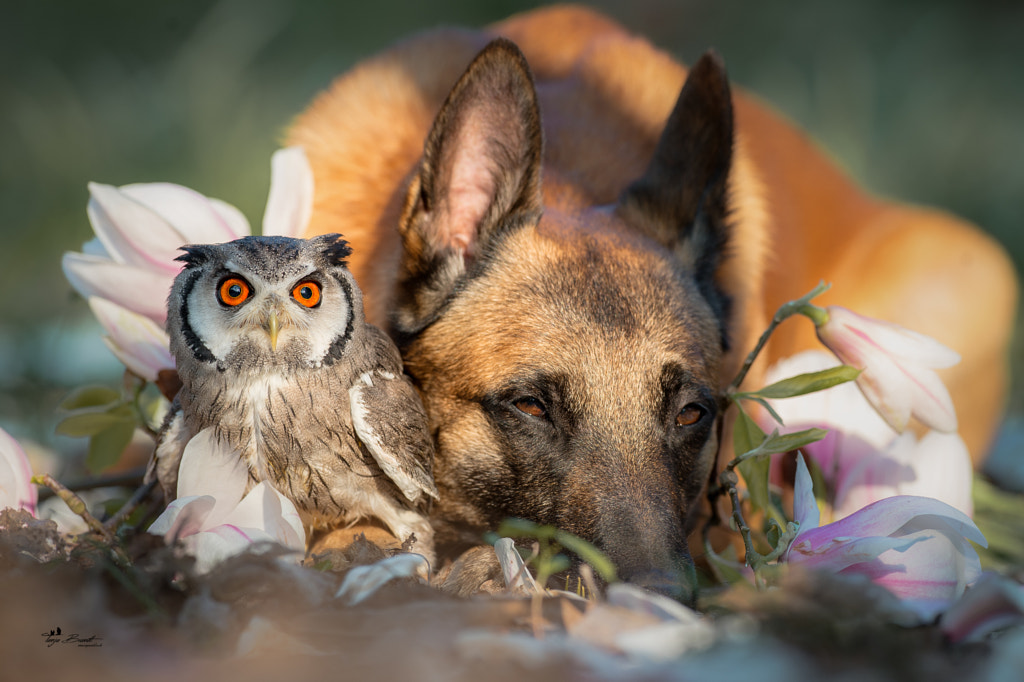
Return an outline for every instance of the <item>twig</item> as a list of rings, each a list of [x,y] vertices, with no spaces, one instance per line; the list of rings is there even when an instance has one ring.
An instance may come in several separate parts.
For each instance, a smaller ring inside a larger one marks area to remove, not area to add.
[[[67,504],[71,511],[83,519],[92,532],[98,534],[109,547],[112,553],[115,563],[123,567],[129,566],[131,562],[118,543],[115,535],[89,512],[85,503],[78,495],[57,481],[50,474],[34,475],[31,480],[32,484],[45,486],[51,490]]]
[[[153,490],[157,482],[155,480],[149,482],[138,488],[129,500],[128,499],[117,512],[106,521],[105,527],[111,531],[116,531],[119,526],[139,505]]]
[[[132,484],[137,485],[141,482],[145,472],[144,466],[122,472],[90,478],[67,486],[68,489],[78,491],[89,490],[106,487],[114,487]],[[40,490],[39,498],[40,502],[57,493],[51,489]]]

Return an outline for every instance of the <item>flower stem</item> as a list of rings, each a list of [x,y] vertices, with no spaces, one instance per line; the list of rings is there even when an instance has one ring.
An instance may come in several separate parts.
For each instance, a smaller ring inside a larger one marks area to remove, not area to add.
[[[749,370],[766,344],[773,331],[784,321],[795,314],[802,314],[812,319],[818,327],[820,319],[823,323],[827,318],[828,313],[824,309],[810,304],[810,300],[828,290],[831,286],[821,281],[812,291],[800,298],[783,304],[774,315],[767,328],[760,337],[754,348],[747,356],[738,374],[726,390],[727,394],[735,392],[743,382]]]

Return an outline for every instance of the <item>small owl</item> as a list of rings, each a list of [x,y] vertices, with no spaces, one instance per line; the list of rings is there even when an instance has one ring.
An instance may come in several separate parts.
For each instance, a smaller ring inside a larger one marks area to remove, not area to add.
[[[182,387],[163,426],[146,478],[158,480],[168,500],[175,499],[179,461],[190,437],[211,426],[219,441],[236,451],[248,467],[251,487],[265,480],[293,501],[308,528],[334,528],[368,517],[379,519],[402,541],[415,532],[414,550],[433,559],[432,532],[425,514],[431,498],[438,498],[432,477],[433,447],[423,406],[414,387],[403,373],[400,355],[387,335],[364,321],[362,295],[345,263],[351,249],[336,233],[307,240],[282,237],[247,237],[224,244],[183,246],[185,268],[176,276],[168,301],[167,328]]]

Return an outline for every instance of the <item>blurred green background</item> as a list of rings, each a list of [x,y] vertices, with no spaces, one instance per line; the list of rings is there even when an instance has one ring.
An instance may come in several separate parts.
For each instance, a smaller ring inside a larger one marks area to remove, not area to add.
[[[291,118],[340,71],[411,32],[443,24],[479,26],[540,4],[514,1],[366,2],[259,0],[178,0],[172,3],[89,1],[4,2],[0,31],[0,297],[0,425],[17,437],[70,453],[84,449],[86,442],[54,437],[54,409],[69,388],[89,381],[118,386],[121,367],[107,351],[85,304],[68,286],[59,267],[61,254],[92,238],[85,212],[88,180],[118,184],[155,181],[177,182],[236,205],[258,226],[269,181],[269,160]],[[1024,46],[1024,4],[1017,2],[959,2],[940,0],[834,2],[803,0],[776,2],[634,0],[598,6],[687,63],[713,45],[724,57],[734,83],[759,94],[808,130],[850,174],[879,194],[947,208],[983,226],[1010,250],[1019,268],[1024,264]],[[1024,451],[1020,421],[1024,404],[1018,387],[1010,407],[1017,420],[1000,447]]]

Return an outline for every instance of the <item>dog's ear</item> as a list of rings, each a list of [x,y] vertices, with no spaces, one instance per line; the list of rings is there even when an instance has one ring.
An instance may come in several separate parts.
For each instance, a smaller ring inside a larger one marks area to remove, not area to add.
[[[397,312],[392,322],[399,337],[416,333],[431,322],[459,282],[504,234],[538,218],[541,210],[540,171],[542,152],[542,130],[535,88],[526,59],[513,42],[497,38],[481,51],[455,85],[441,109],[426,140],[422,165],[412,182],[400,226],[404,247],[398,286]]]
[[[729,84],[723,62],[717,54],[709,50],[691,69],[658,143],[653,158],[643,176],[628,187],[620,200],[618,211],[625,220],[669,248],[693,274],[701,291],[724,326],[728,313],[728,298],[715,283],[715,275],[721,263],[729,238],[727,189],[733,149],[733,114]]]

